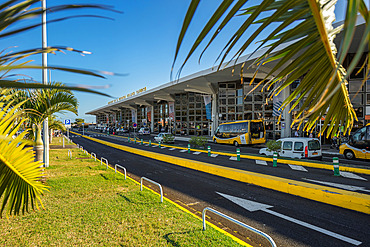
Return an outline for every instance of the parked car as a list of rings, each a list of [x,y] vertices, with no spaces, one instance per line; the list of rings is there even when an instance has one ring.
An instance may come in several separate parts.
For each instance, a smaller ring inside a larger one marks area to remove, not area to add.
[[[150,129],[146,127],[143,127],[139,129],[138,133],[144,135],[149,135],[150,133]]]
[[[284,138],[277,140],[281,142],[281,147],[279,151],[278,150],[278,155],[281,157],[296,158],[300,159],[304,158],[317,159],[322,159],[322,151],[320,143],[317,138],[295,137],[289,138]],[[271,156],[273,155],[273,151],[269,151],[266,147],[259,150],[259,154]]]
[[[158,141],[169,143],[174,143],[175,139],[175,136],[171,133],[159,133],[158,135],[154,137],[155,141],[160,142]]]

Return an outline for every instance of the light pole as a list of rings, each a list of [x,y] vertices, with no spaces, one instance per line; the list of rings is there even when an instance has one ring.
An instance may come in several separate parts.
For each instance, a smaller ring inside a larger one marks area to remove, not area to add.
[[[49,134],[48,123],[48,119],[47,117],[44,121],[43,126],[43,142],[44,146],[43,159],[44,165],[45,167],[49,167]],[[43,12],[42,17],[42,48],[45,49],[47,48],[47,44],[46,23],[46,0],[42,0],[42,8]],[[42,55],[42,64],[44,68],[43,69],[42,78],[43,84],[48,84],[47,77],[47,68],[46,70],[47,64],[47,53],[43,52]]]

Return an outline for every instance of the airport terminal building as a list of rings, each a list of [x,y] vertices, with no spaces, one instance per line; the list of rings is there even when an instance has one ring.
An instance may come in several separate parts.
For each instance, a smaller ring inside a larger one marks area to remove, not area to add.
[[[229,66],[220,71],[210,68],[148,90],[143,88],[123,96],[87,113],[96,116],[97,126],[106,126],[132,128],[133,123],[137,123],[138,127],[145,126],[149,127],[152,133],[157,133],[163,131],[170,131],[177,135],[197,135],[212,136],[220,123],[240,120],[261,119],[265,120],[266,134],[267,139],[275,139],[292,136],[295,130],[291,125],[297,111],[293,109],[290,114],[288,108],[280,112],[279,108],[283,100],[292,93],[301,81],[296,81],[278,95],[271,98],[271,91],[265,91],[261,92],[262,86],[249,93],[257,84],[260,80],[266,76],[273,64],[268,64],[260,69],[256,80],[250,85],[251,79],[255,71],[253,67],[248,70],[244,69],[242,74],[243,80],[242,84],[240,69],[245,61],[245,69],[262,53],[257,53],[252,56],[248,55],[240,58],[237,63],[231,62]],[[357,73],[358,68],[348,79],[348,88],[351,100],[357,114],[358,120],[355,124],[355,128],[359,128],[370,122],[370,79],[363,84],[365,72]],[[345,68],[353,57],[353,53],[356,49],[356,38],[344,63]],[[361,34],[365,25],[359,24],[355,32]],[[368,51],[365,52],[358,66],[361,67],[365,60]],[[282,120],[278,124],[278,119],[281,114]],[[341,40],[339,35],[336,40]],[[306,133],[300,133],[301,137]]]

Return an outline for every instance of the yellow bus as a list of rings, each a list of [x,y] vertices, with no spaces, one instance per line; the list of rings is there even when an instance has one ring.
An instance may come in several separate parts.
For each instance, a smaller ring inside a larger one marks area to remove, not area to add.
[[[339,153],[344,155],[346,159],[353,159],[357,158],[362,159],[370,159],[370,123],[358,130],[352,135],[350,137],[348,142],[343,144],[339,147]]]
[[[244,144],[258,144],[266,142],[266,134],[263,120],[244,120],[242,121],[238,121],[220,124],[215,133],[213,137],[213,143],[219,143],[232,144],[238,146]]]

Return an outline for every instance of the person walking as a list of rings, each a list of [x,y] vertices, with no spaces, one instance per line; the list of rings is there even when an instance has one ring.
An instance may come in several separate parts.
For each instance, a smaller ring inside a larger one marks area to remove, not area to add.
[[[299,137],[299,134],[297,129],[294,134],[295,137]]]

